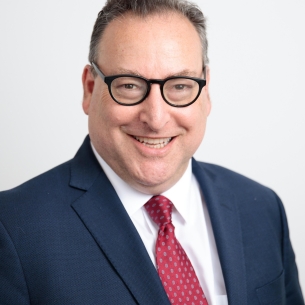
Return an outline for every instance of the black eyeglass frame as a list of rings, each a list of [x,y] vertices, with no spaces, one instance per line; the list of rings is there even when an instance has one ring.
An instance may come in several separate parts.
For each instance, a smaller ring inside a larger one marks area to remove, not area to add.
[[[139,104],[145,100],[148,96],[150,92],[151,88],[151,84],[159,84],[160,86],[161,95],[164,101],[169,105],[174,107],[181,108],[186,107],[194,103],[198,98],[203,88],[206,84],[206,65],[203,69],[204,79],[184,76],[175,76],[169,77],[165,79],[147,79],[143,77],[135,75],[129,74],[121,74],[110,76],[105,76],[95,62],[90,62],[95,71],[106,84],[107,84],[109,93],[114,101],[119,104],[125,106],[133,106]],[[132,77],[140,79],[145,81],[147,85],[147,92],[140,101],[130,104],[126,104],[116,100],[112,93],[111,86],[112,81],[120,77]],[[164,84],[169,80],[174,79],[178,79],[183,78],[192,80],[198,83],[199,87],[198,93],[196,97],[190,102],[184,105],[179,105],[173,104],[166,100],[163,91]]]

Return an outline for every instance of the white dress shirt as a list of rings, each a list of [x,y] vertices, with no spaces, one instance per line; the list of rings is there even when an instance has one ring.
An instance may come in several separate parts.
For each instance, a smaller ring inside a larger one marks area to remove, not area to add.
[[[178,182],[172,188],[161,194],[168,198],[173,203],[172,222],[175,228],[175,235],[187,254],[195,270],[209,305],[226,305],[228,304],[224,280],[222,272],[209,216],[205,202],[196,179],[192,173],[191,160],[190,161],[187,170]],[[155,251],[155,245],[158,233],[158,227],[149,216],[143,205],[153,196],[139,192],[130,186],[118,176],[100,156],[91,144],[96,157],[119,197],[128,214],[133,222],[141,238],[154,265],[156,266]]]

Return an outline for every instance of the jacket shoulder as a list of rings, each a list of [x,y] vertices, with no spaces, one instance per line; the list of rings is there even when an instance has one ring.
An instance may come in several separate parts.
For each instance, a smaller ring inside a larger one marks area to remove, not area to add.
[[[225,185],[232,186],[236,185],[237,186],[247,186],[261,189],[270,190],[269,188],[256,181],[241,174],[230,169],[223,167],[219,165],[203,162],[197,161],[195,161],[193,167],[194,168],[198,167],[201,170],[210,178],[215,181],[219,182]]]
[[[30,201],[32,204],[38,201],[42,201],[47,202],[50,198],[54,203],[58,198],[60,202],[70,194],[74,194],[75,192],[88,189],[101,170],[97,163],[90,146],[90,140],[87,136],[74,158],[51,169],[45,172],[12,189],[6,191],[0,192],[0,209],[6,204]]]
[[[40,198],[46,198],[54,196],[54,192],[60,193],[64,187],[69,185],[70,173],[70,165],[71,161],[68,161],[49,170],[25,182],[20,185],[9,190],[4,191],[0,192],[0,209],[7,205],[9,205],[12,203],[16,204],[19,202],[24,202],[29,201],[33,202]]]
[[[17,192],[21,192],[26,189],[40,187],[45,184],[54,184],[55,181],[61,182],[63,181],[58,181],[63,179],[63,177],[69,177],[70,166],[71,160],[56,166],[28,180],[17,186],[7,190],[3,191],[0,192],[1,195],[12,194]]]
[[[213,192],[221,189],[225,190],[232,195],[235,199],[239,208],[244,209],[242,208],[248,209],[259,210],[263,209],[277,214],[279,210],[283,210],[282,202],[276,193],[268,187],[243,175],[218,165],[202,162],[195,161],[193,164],[193,171],[196,177],[201,183],[203,190],[207,192],[213,190]]]

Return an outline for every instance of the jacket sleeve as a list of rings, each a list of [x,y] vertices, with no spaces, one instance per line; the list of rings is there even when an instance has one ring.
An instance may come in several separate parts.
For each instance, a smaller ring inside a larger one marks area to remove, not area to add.
[[[2,223],[0,221],[0,305],[25,305],[30,304],[30,301],[27,287],[21,263],[13,243],[8,233]]]

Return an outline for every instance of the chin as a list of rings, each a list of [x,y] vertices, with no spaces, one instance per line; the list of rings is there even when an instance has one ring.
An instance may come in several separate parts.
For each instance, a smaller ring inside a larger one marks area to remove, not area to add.
[[[156,187],[165,183],[166,183],[166,180],[164,176],[162,177],[149,177],[149,180],[148,177],[143,178],[139,178],[135,181],[137,181],[137,184],[142,185],[144,187]]]
[[[137,177],[137,179],[133,180],[132,186],[139,191],[143,193],[154,195],[157,195],[165,191],[171,187],[172,186],[169,179],[163,175],[164,176],[156,177],[151,177],[147,180],[147,175],[145,178],[141,178]]]

